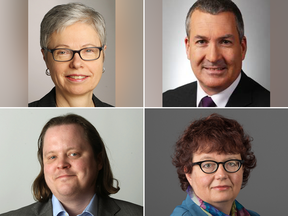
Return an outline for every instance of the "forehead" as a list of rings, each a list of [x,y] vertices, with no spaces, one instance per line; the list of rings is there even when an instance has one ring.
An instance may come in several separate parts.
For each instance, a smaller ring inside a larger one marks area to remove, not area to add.
[[[201,161],[206,160],[213,160],[219,162],[228,160],[233,159],[241,159],[241,157],[240,153],[238,154],[226,154],[214,152],[209,153],[201,152],[195,152],[197,153],[193,153],[193,162]]]
[[[221,36],[229,34],[236,35],[238,34],[235,16],[232,12],[222,12],[218,14],[214,15],[206,12],[203,12],[199,10],[195,10],[192,14],[190,19],[190,35],[194,35],[192,36],[199,35],[203,36],[214,35]]]
[[[82,127],[76,124],[65,124],[63,125],[53,126],[47,129],[43,142],[43,151],[44,153],[48,151],[55,150],[60,150],[72,148],[85,149],[90,149],[91,147],[87,140],[85,137],[84,132]]]
[[[58,32],[53,32],[49,38],[49,46],[65,45],[70,46],[82,46],[88,44],[92,44],[96,46],[100,46],[101,45],[100,38],[95,28],[91,24],[79,22],[77,22],[69,26]]]

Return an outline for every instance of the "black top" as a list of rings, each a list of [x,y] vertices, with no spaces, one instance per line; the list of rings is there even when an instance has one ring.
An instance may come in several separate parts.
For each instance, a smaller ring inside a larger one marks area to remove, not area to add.
[[[249,77],[241,70],[241,77],[240,81],[228,100],[226,107],[270,107],[270,92],[255,81]],[[167,91],[163,93],[163,107],[197,107],[196,103],[197,91],[197,81],[179,87],[175,89]]]
[[[56,95],[55,86],[51,91],[42,98],[40,100],[32,102],[28,104],[28,107],[56,107]],[[111,105],[101,101],[93,94],[92,99],[95,106],[96,107],[114,107]]]

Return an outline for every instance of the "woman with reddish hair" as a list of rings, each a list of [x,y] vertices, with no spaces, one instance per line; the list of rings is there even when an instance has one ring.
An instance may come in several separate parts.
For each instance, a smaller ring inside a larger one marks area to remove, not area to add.
[[[219,216],[260,216],[255,212],[246,209],[235,199],[240,191],[247,184],[251,169],[256,168],[256,158],[254,154],[251,150],[251,139],[244,131],[242,127],[237,121],[215,114],[209,115],[211,116],[194,121],[184,132],[176,144],[173,159],[173,164],[177,169],[178,177],[180,181],[182,190],[186,191],[188,195],[181,205],[177,206],[171,215],[174,216],[182,215],[189,216],[208,216],[206,215]]]

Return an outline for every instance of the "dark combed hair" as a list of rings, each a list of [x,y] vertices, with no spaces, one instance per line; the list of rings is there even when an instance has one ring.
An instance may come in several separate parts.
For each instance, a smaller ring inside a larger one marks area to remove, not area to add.
[[[192,6],[189,10],[187,15],[186,18],[185,24],[186,28],[186,33],[189,39],[190,35],[190,22],[192,14],[195,10],[200,10],[200,11],[216,15],[222,12],[232,12],[235,16],[236,23],[240,42],[240,44],[244,36],[244,23],[241,12],[237,6],[233,1],[229,0],[197,0]]]
[[[93,150],[95,160],[97,161],[97,157],[100,153],[102,159],[103,167],[99,172],[96,181],[95,191],[98,196],[104,197],[116,193],[120,190],[118,180],[113,178],[113,176],[108,157],[106,153],[105,146],[98,132],[94,126],[88,121],[84,118],[78,115],[74,114],[69,114],[67,115],[55,117],[49,120],[45,125],[42,130],[38,140],[38,159],[40,163],[41,169],[39,174],[35,180],[32,186],[33,193],[34,199],[43,202],[47,201],[53,195],[46,183],[44,176],[43,152],[44,138],[47,131],[50,127],[62,125],[73,124],[79,125],[83,129],[85,138],[87,139]],[[116,187],[113,186],[114,179],[116,182]]]
[[[184,174],[192,172],[193,154],[197,152],[206,153],[216,152],[222,154],[240,154],[243,161],[244,159],[243,168],[244,169],[243,176],[243,180],[241,190],[247,184],[250,173],[251,170],[256,167],[256,158],[254,154],[251,150],[251,143],[252,139],[249,135],[245,134],[241,125],[235,120],[226,118],[218,114],[215,113],[207,117],[192,122],[180,137],[175,146],[175,149],[172,161],[173,165],[176,167],[182,190],[186,191],[189,184]]]

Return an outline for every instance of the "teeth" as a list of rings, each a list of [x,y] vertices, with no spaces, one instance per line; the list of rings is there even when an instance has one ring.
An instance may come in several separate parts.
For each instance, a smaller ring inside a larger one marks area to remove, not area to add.
[[[84,76],[68,76],[74,79],[84,79],[86,77]]]

